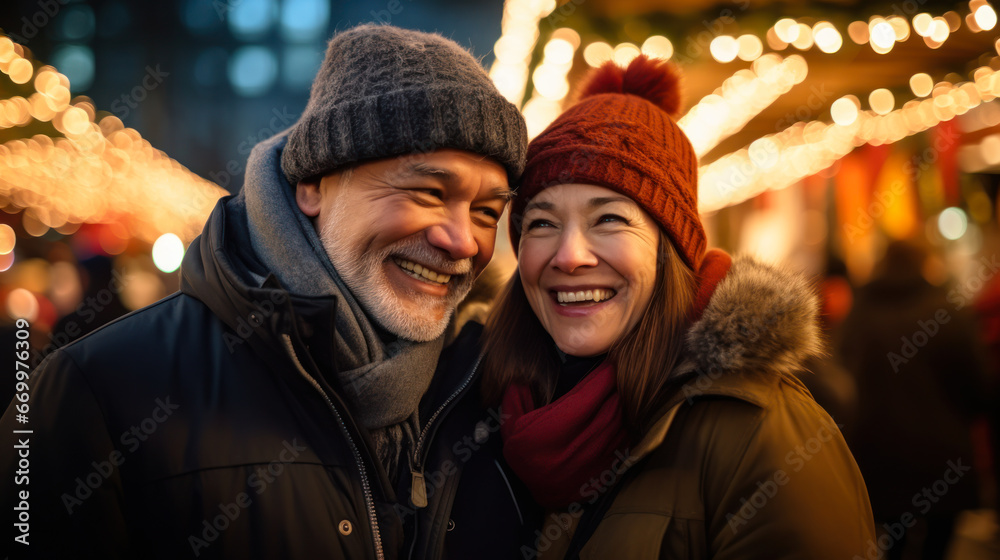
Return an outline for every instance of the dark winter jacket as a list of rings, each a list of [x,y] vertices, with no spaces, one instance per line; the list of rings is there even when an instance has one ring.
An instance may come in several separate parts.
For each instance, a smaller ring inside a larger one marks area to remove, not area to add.
[[[5,509],[0,556],[50,558],[513,558],[522,525],[530,522],[499,453],[498,414],[482,410],[478,403],[478,325],[471,324],[441,356],[435,377],[421,404],[422,428],[417,453],[429,505],[413,508],[411,482],[421,477],[405,474],[394,488],[371,450],[367,434],[355,423],[330,370],[335,366],[325,350],[332,322],[330,298],[289,296],[270,274],[261,288],[244,284],[243,266],[265,274],[247,251],[246,230],[227,218],[224,198],[184,258],[181,291],[116,321],[50,355],[31,376],[30,423],[18,424],[12,407],[0,421],[5,450],[0,461],[0,501]],[[13,541],[21,533],[12,523],[21,490],[28,493],[28,547]],[[20,482],[15,478],[19,458],[10,452],[22,437],[29,448],[30,473]],[[17,429],[31,429],[31,434],[12,434]]]
[[[865,483],[837,425],[794,375],[805,359],[820,350],[814,297],[803,280],[747,258],[738,258],[715,291],[702,317],[687,332],[685,358],[673,373],[674,389],[657,422],[629,452],[628,462],[616,461],[601,477],[601,482],[579,506],[549,517],[536,545],[542,558],[631,559],[816,559],[847,560],[878,552]],[[576,524],[573,531],[558,530],[553,520]]]

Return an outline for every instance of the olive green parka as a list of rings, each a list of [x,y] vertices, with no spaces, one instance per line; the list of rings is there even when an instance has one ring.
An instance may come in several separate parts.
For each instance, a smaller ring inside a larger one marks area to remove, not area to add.
[[[626,559],[810,559],[850,560],[880,557],[866,485],[837,425],[794,376],[807,357],[821,353],[821,338],[816,320],[818,304],[810,286],[801,277],[744,257],[735,259],[726,277],[718,284],[703,315],[688,329],[684,359],[671,374],[676,389],[661,410],[661,415],[624,460],[614,463],[582,495],[592,497],[548,516],[535,544],[539,558]],[[604,492],[612,499],[599,518],[588,518],[585,512],[599,503]]]

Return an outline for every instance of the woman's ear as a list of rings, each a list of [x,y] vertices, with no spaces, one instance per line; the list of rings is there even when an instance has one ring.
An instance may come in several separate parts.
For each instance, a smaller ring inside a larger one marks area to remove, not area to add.
[[[295,197],[298,207],[306,216],[315,217],[319,215],[322,204],[321,181],[321,176],[310,180],[302,180],[297,184]]]

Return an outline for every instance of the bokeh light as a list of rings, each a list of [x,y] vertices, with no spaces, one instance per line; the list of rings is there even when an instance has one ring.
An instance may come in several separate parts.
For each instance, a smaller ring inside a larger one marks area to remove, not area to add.
[[[153,245],[152,252],[152,256],[155,266],[164,273],[172,273],[180,267],[185,251],[184,245],[178,236],[172,233],[167,233],[160,236]]]
[[[938,228],[942,236],[949,240],[956,240],[965,235],[968,227],[968,220],[965,212],[961,208],[952,207],[944,210],[938,215]]]

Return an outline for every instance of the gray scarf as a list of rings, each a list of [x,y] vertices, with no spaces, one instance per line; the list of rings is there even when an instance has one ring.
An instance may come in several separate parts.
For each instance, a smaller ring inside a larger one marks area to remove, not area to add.
[[[418,425],[417,412],[420,400],[430,385],[443,345],[444,336],[433,341],[420,343],[394,337],[384,340],[370,318],[355,299],[334,268],[310,219],[298,209],[294,196],[294,188],[287,181],[280,167],[280,155],[287,138],[284,133],[259,144],[253,149],[248,161],[243,193],[252,248],[266,269],[274,273],[284,288],[293,294],[307,296],[337,296],[333,348],[339,369],[336,373],[352,414],[370,433],[375,443],[376,453],[394,481],[406,448],[412,449]]]

